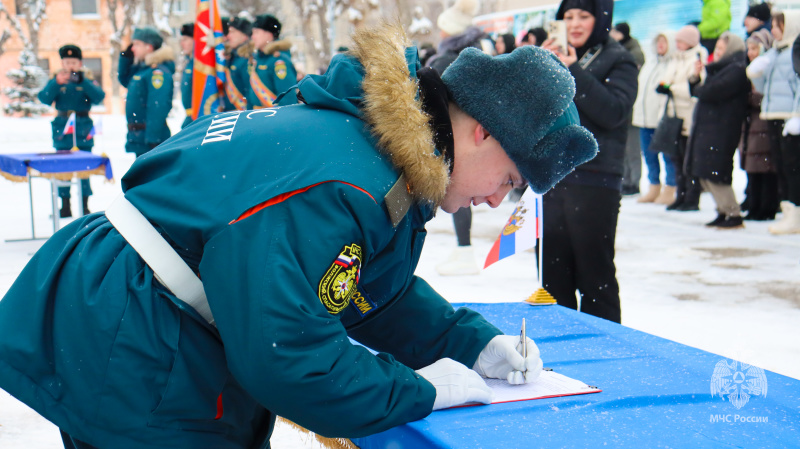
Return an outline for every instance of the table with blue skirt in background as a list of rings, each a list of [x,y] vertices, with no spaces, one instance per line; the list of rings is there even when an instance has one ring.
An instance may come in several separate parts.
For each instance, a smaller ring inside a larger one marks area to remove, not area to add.
[[[93,175],[102,175],[108,180],[113,180],[113,174],[109,158],[104,155],[98,155],[83,151],[60,151],[49,153],[34,153],[0,154],[0,176],[15,182],[28,182],[32,238],[19,240],[29,240],[36,239],[34,227],[32,190],[30,182],[32,178],[47,178],[51,184],[51,195],[53,214],[53,232],[57,231],[59,227],[57,205],[57,187],[70,184],[73,179],[85,179]],[[83,215],[82,206],[79,214]],[[80,182],[77,186],[80,190]]]
[[[476,310],[507,334],[519,335],[522,317],[526,319],[527,334],[538,344],[545,367],[602,389],[601,393],[451,409],[434,412],[426,418],[369,437],[351,439],[360,449],[443,448],[471,448],[631,447],[724,448],[735,447],[800,447],[800,381],[623,326],[560,306],[533,306],[523,303],[455,304]]]

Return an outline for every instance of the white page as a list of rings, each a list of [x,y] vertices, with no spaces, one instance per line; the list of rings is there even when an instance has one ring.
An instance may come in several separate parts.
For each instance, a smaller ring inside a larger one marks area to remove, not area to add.
[[[521,385],[512,385],[503,379],[485,379],[486,383],[494,391],[494,398],[492,403],[498,403],[515,401],[536,399],[545,397],[570,395],[601,392],[598,388],[590,386],[579,380],[568,377],[553,371],[543,370],[538,379],[533,382]]]

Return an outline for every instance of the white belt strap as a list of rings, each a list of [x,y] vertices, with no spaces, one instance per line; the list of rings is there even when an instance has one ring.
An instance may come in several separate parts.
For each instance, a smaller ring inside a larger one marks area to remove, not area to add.
[[[178,298],[190,306],[213,326],[214,320],[201,280],[195,275],[187,264],[143,215],[140,211],[127,200],[124,195],[120,195],[105,212],[108,219],[118,231],[153,271],[157,279]]]

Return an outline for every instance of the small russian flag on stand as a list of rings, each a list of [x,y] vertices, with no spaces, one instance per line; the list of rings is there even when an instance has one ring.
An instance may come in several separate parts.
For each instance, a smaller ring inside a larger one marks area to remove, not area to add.
[[[533,247],[536,245],[537,239],[541,236],[542,196],[535,193],[531,189],[527,189],[517,204],[515,209],[489,253],[486,259],[484,268],[500,260]]]
[[[76,116],[75,112],[72,112],[69,116],[62,134],[64,135],[71,134],[75,132],[76,120]]]
[[[537,240],[543,236],[543,196],[535,193],[529,188],[525,192],[517,204],[514,211],[487,256],[484,268],[502,259],[536,246]],[[539,281],[542,286],[524,302],[534,305],[549,305],[556,304],[556,300],[545,290],[542,275],[542,252],[543,246],[540,242],[539,249]]]

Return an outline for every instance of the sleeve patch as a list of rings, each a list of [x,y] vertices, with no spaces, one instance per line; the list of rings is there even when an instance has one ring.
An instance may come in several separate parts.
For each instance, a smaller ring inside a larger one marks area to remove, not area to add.
[[[278,60],[275,64],[275,73],[278,78],[282,80],[287,77],[287,68],[286,63],[282,60]]]
[[[341,252],[328,269],[319,284],[318,289],[319,298],[322,303],[331,314],[338,314],[348,306],[351,300],[355,296],[360,275],[362,256],[362,248],[354,243],[345,246]]]
[[[152,75],[151,80],[152,86],[156,89],[160,89],[160,87],[162,87],[164,80],[163,73],[160,71],[154,71]]]
[[[353,294],[352,301],[353,306],[362,318],[368,314],[376,310],[377,306],[367,293],[361,289],[357,289]]]

